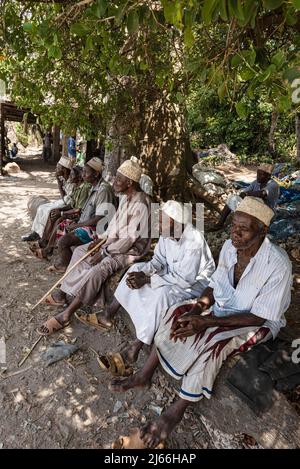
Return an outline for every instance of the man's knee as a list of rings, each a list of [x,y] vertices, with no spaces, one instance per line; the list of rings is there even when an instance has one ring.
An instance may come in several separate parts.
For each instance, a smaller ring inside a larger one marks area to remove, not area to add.
[[[69,233],[60,238],[58,242],[58,247],[61,249],[69,248],[70,247],[78,244],[78,239],[75,234]]]

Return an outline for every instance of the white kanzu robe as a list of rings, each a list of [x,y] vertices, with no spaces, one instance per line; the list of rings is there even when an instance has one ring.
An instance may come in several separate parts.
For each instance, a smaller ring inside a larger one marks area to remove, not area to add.
[[[71,200],[71,196],[73,189],[74,185],[66,181],[63,187],[66,193],[65,197],[56,201],[43,204],[38,207],[37,212],[32,225],[32,232],[35,232],[42,238],[47,221],[51,211],[54,209],[58,209],[70,204],[72,199]]]
[[[210,250],[202,234],[189,224],[185,229],[179,241],[171,238],[160,237],[152,260],[146,263],[139,263],[132,266],[127,273],[132,272],[142,271],[151,277],[151,282],[138,289],[133,290],[126,286],[126,276],[124,276],[115,293],[116,299],[129,314],[135,326],[137,338],[145,344],[151,344],[160,322],[161,316],[170,306],[183,301],[200,296],[209,283],[211,276],[215,269],[215,264]]]

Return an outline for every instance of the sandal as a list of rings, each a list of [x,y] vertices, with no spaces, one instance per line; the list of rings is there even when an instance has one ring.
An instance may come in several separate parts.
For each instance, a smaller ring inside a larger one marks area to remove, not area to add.
[[[45,299],[43,302],[45,304],[52,306],[62,306],[66,303],[65,301],[59,302],[55,301],[52,295],[53,294],[49,294]]]
[[[114,376],[118,376],[127,377],[133,374],[133,369],[131,366],[127,365],[121,354],[117,352],[118,353],[109,353],[106,355],[101,355],[101,356],[97,354],[97,360],[100,367],[103,371],[110,372]]]
[[[113,442],[111,448],[114,449],[148,449],[144,444],[144,443],[140,437],[140,432],[138,428],[133,428],[130,432],[130,436],[121,436],[116,440]],[[162,442],[157,445],[155,449],[164,449],[166,444]]]
[[[81,322],[86,325],[95,327],[97,329],[103,331],[109,331],[114,328],[113,327],[113,322],[111,326],[105,324],[98,320],[97,313],[83,314],[75,313],[75,317]],[[98,313],[101,312],[100,310]]]
[[[48,329],[48,332],[42,332],[40,328],[37,329],[37,333],[40,335],[44,336],[48,336],[47,337],[58,331],[67,327],[70,323],[68,321],[66,324],[62,324],[54,317],[52,317],[44,323],[41,327],[44,327]]]

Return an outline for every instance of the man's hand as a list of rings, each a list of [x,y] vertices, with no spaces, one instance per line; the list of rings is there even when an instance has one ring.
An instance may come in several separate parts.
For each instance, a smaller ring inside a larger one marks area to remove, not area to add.
[[[88,245],[88,251],[92,250],[94,248],[102,242],[102,239],[98,240],[100,239],[98,239],[92,242]],[[90,255],[95,255],[93,254],[99,251],[97,250],[96,250]]]
[[[126,283],[129,288],[134,289],[138,289],[142,288],[145,284],[150,283],[150,277],[149,277],[143,272],[132,272],[127,274]]]
[[[50,213],[50,217],[52,221],[53,220],[59,218],[60,216],[61,211],[58,209],[52,209]]]
[[[76,223],[72,223],[70,224],[66,227],[66,231],[68,232],[72,232],[73,231],[80,226],[80,225]]]
[[[94,266],[98,264],[102,261],[105,256],[103,252],[102,253],[102,249],[101,251],[94,254],[94,253],[91,254],[91,258],[89,262],[91,266]]]
[[[207,319],[203,316],[201,316],[202,308],[200,304],[196,303],[192,309],[192,310],[181,316],[177,320],[172,326],[170,336],[170,340],[174,340],[176,342],[178,339],[182,341],[188,337],[196,334],[204,330],[208,327]]]

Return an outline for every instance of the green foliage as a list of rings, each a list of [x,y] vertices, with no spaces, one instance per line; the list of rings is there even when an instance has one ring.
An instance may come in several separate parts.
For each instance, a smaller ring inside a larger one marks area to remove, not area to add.
[[[299,35],[300,15],[300,0],[162,0],[158,2],[142,2],[134,0],[95,0],[88,4],[75,8],[73,4],[59,5],[31,1],[23,2],[13,0],[5,3],[0,15],[0,55],[6,58],[0,62],[0,77],[5,77],[12,97],[19,105],[30,108],[39,115],[43,125],[58,124],[65,132],[77,127],[85,136],[105,135],[110,124],[116,114],[124,112],[124,120],[142,110],[152,96],[169,94],[171,100],[184,108],[187,104],[191,131],[200,132],[199,143],[204,146],[225,142],[242,151],[251,150],[250,141],[254,142],[255,152],[265,151],[270,118],[270,109],[275,108],[282,114],[280,118],[284,129],[287,122],[292,122],[297,106],[291,101],[291,85],[294,79],[300,77],[299,61],[300,39]],[[199,122],[196,109],[205,109],[210,98],[214,104]],[[266,105],[269,111],[262,111],[261,105]],[[249,129],[250,122],[256,129]]]

